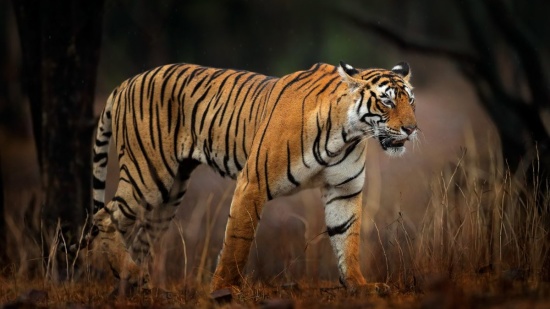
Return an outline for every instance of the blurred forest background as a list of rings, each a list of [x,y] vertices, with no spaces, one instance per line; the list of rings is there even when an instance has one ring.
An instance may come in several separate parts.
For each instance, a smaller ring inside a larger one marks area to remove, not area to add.
[[[550,42],[548,38],[550,2],[544,0],[346,1],[263,1],[241,0],[152,1],[98,0],[89,2],[12,0],[0,2],[0,236],[0,271],[26,276],[45,274],[51,245],[76,242],[90,207],[90,150],[95,122],[111,90],[125,79],[158,65],[179,62],[249,70],[276,77],[307,68],[317,62],[336,64],[341,60],[360,68],[380,67],[389,68],[401,61],[410,62],[416,94],[418,124],[422,131],[419,143],[401,158],[391,160],[382,154],[376,142],[369,142],[363,235],[364,274],[371,280],[389,280],[405,288],[427,270],[453,275],[458,270],[475,273],[483,270],[520,272],[524,277],[549,279],[549,260],[548,173],[550,169]],[[337,280],[337,270],[327,236],[319,235],[325,229],[319,194],[311,190],[269,203],[247,268],[252,276],[291,280],[304,277]],[[234,182],[221,178],[204,166],[196,171],[175,222],[157,250],[155,280],[160,281],[185,277],[203,280],[211,274],[221,244]],[[115,159],[110,161],[107,198],[112,196],[117,175]]]

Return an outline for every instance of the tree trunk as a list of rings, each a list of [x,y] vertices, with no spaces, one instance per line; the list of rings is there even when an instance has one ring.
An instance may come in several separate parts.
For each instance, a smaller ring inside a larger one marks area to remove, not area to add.
[[[90,201],[91,175],[91,146],[93,127],[93,102],[96,74],[99,57],[103,1],[77,2],[69,0],[65,1],[46,1],[51,3],[42,6],[42,105],[43,109],[42,128],[42,181],[45,195],[44,199],[43,218],[49,226],[54,226],[59,217],[63,227],[68,229],[67,234],[70,238],[76,236],[76,222],[84,222]]]
[[[13,6],[16,18],[21,46],[22,60],[22,79],[23,91],[27,96],[29,100],[31,115],[32,127],[39,166],[41,166],[42,140],[42,102],[41,79],[41,41],[40,6],[34,0],[13,0]]]
[[[4,72],[4,74],[0,75],[0,121],[4,121],[6,116],[3,109],[8,105],[8,78],[6,73],[7,69],[7,39],[6,35],[7,21],[7,15],[6,11],[7,7],[4,3],[0,3],[0,20],[5,21],[0,27],[0,72]],[[2,167],[2,156],[0,151],[0,265],[6,265],[7,260],[6,251],[6,232],[5,225],[6,227],[4,208],[4,191]]]
[[[4,199],[4,188],[3,183],[2,164],[1,155],[0,157],[0,265],[6,265],[8,261],[7,252],[7,244],[5,224]]]
[[[56,1],[50,0],[37,3],[27,0],[14,0],[22,47],[25,87],[31,103],[34,130],[41,169],[43,196],[42,216],[47,230],[53,231],[59,219],[67,241],[75,240],[78,235],[78,230],[90,209],[91,171],[91,147],[94,118],[93,113],[93,102],[96,76],[100,50],[103,9],[103,0],[81,2],[68,0]]]

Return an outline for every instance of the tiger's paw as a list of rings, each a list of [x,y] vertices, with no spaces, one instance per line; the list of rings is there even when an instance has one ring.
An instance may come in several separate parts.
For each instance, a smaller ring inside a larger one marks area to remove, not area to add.
[[[165,294],[167,299],[172,297],[170,292],[157,288],[151,287],[147,282],[141,281],[137,282],[130,280],[119,279],[118,284],[114,288],[109,295],[109,299],[113,300],[118,299],[124,299],[131,298],[137,295],[145,295],[153,297],[156,296],[162,299]]]
[[[112,300],[129,298],[135,295],[139,288],[137,284],[133,284],[131,283],[127,280],[120,280],[119,282],[114,288],[109,295],[108,298]]]
[[[385,283],[373,283],[375,292],[380,296],[387,296],[391,293],[391,289],[390,286]]]
[[[220,305],[224,304],[229,303],[232,301],[233,297],[233,293],[231,288],[223,288],[225,289],[220,289],[212,291],[210,295],[211,300]]]
[[[391,289],[390,286],[385,283],[367,283],[367,284],[357,287],[357,291],[360,293],[370,295],[387,296],[391,293]]]
[[[356,285],[352,284],[348,284],[344,285],[346,289],[349,293],[353,295],[358,294],[370,295],[387,296],[392,292],[390,286],[384,283],[364,283],[362,284],[358,284]]]

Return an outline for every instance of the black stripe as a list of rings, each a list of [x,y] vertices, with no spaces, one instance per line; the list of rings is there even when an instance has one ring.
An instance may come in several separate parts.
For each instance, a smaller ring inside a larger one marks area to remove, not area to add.
[[[363,172],[365,168],[365,166],[363,165],[359,172],[356,174],[339,183],[336,185],[334,186],[340,186],[345,184],[355,179],[361,175],[362,175]]]
[[[184,73],[185,73],[191,68],[188,66],[183,69],[180,72],[176,78],[176,83],[175,81],[176,86],[179,83],[180,84],[179,89],[178,94],[173,98],[177,98],[177,102],[179,103],[180,109],[180,114],[184,114],[184,109],[183,109],[185,102],[185,96],[186,92],[185,81],[183,81],[180,83],[179,82]],[[182,124],[183,127],[185,124],[185,117],[183,117]],[[174,87],[174,92],[175,90],[176,87]]]
[[[162,134],[163,127],[161,127],[160,122],[161,121],[157,121],[157,129],[156,127],[158,134],[159,146],[160,154],[162,161],[170,175],[173,179],[175,176],[175,171],[173,171],[166,157],[166,153],[162,147],[162,143],[163,139]],[[156,108],[156,114],[158,119],[160,117],[159,113],[160,113],[159,109],[159,105],[157,103]]]
[[[247,241],[253,241],[253,238],[246,237],[240,236],[238,236],[233,234],[229,236],[231,237],[229,238],[236,239]]]
[[[332,111],[332,105],[329,105],[329,108],[327,118],[325,131],[326,133],[324,149],[326,154],[330,157],[334,157],[338,155],[340,152],[338,151],[334,153],[329,150],[328,147],[332,125],[332,119],[331,115]]]
[[[388,77],[389,76],[388,74],[384,74],[384,72],[388,72],[386,70],[382,69],[372,69],[366,72],[369,72],[365,75],[364,75],[362,79],[366,81],[369,81],[374,84],[377,82],[374,82],[370,79],[376,78],[379,79],[384,77]]]
[[[127,165],[123,164],[120,168],[120,178],[122,179],[123,176],[122,171],[128,177],[128,181],[132,186],[134,192],[138,195],[140,201],[143,197],[143,194],[136,181],[130,172]],[[137,166],[136,165],[136,170],[143,183],[143,176],[141,172],[141,169]]]
[[[265,78],[258,83],[253,93],[252,94],[249,105],[251,106],[249,113],[248,121],[252,121],[252,116],[254,115],[257,120],[257,115],[258,115],[256,107],[258,107],[259,109],[260,104],[255,104],[256,101],[258,97],[262,94],[264,89],[269,85],[268,81],[269,81],[275,78],[271,77],[265,76]],[[256,110],[256,113],[254,113],[254,110]]]
[[[96,176],[93,176],[92,182],[93,188],[94,190],[101,189],[105,189],[105,181],[103,180],[98,179]]]
[[[150,100],[154,95],[154,91],[155,79],[158,74],[163,67],[162,66],[153,70],[151,77],[147,85],[147,96]]]
[[[328,227],[327,225],[327,232],[330,238],[336,235],[340,235],[345,233],[353,224],[357,219],[355,215],[352,215],[350,218],[343,223],[337,226],[333,227]]]
[[[299,86],[298,89],[300,91],[309,91],[312,87],[316,87],[322,84],[318,82],[320,81],[326,77],[328,76],[325,74],[319,74],[321,75],[317,78],[308,82],[309,83],[304,83],[304,84]],[[309,86],[302,90],[301,88],[305,86]]]
[[[324,87],[316,94],[317,96],[321,94],[338,79],[341,78],[338,76],[336,76],[334,77],[327,82],[326,82]]]
[[[193,97],[197,90],[200,89],[201,86],[206,79],[210,77],[211,76],[207,75],[200,79],[192,90],[190,96],[191,97]]]
[[[184,197],[186,193],[186,190],[182,190],[184,191],[180,191],[176,196],[176,200],[178,200]]]
[[[310,166],[306,163],[305,156],[304,138],[305,134],[305,122],[306,118],[305,113],[305,106],[307,97],[312,94],[314,90],[318,88],[321,85],[317,85],[312,89],[311,89],[309,93],[305,95],[303,100],[302,101],[302,107],[301,128],[301,134],[300,138],[301,142],[301,151],[302,161],[305,167],[310,168]]]
[[[246,120],[243,119],[242,121],[243,123],[243,132],[242,143],[242,147],[245,159],[245,160],[248,159],[248,152],[246,148],[246,131],[247,133],[246,126]]]
[[[347,158],[353,151],[359,143],[360,141],[361,143],[361,139],[356,139],[358,140],[354,140],[346,150],[343,156],[337,161],[333,163],[328,165],[330,167],[335,166],[341,163],[347,159]]]
[[[363,105],[364,96],[365,92],[365,89],[363,89],[360,94],[360,98],[359,103],[357,107],[356,113],[359,115],[361,106]],[[372,95],[372,90],[371,93]]]
[[[154,107],[155,103],[154,101],[154,97],[150,96],[152,97],[149,97],[149,112],[148,116],[149,120],[149,132],[151,141],[151,145],[153,149],[156,149],[155,138],[155,136],[153,130],[153,126],[154,120],[156,120],[158,125],[158,117],[154,115]],[[154,94],[155,83],[152,86],[152,94]],[[160,145],[160,140],[159,143]]]
[[[178,135],[179,129],[181,124],[182,114],[181,112],[178,112],[177,115],[176,123],[174,129],[173,138],[172,142],[174,158],[177,160],[181,159],[180,158],[178,148]],[[181,151],[183,152],[183,148]]]
[[[104,152],[97,153],[96,154],[94,149],[93,160],[93,162],[96,163],[104,159],[108,158],[108,153],[102,153]]]
[[[101,141],[98,139],[96,139],[95,142],[95,146],[97,147],[101,147],[109,144],[109,140]]]
[[[171,98],[167,100],[167,116],[166,114],[167,121],[167,128],[169,134],[172,130],[172,123],[173,117],[172,113],[173,105],[173,98]],[[175,135],[177,135],[177,130],[174,131]]]
[[[181,65],[171,65],[171,67],[166,70],[165,71],[163,77],[164,79],[161,87],[160,96],[160,104],[163,105],[164,103],[164,98],[167,85],[170,80],[170,79],[172,76],[176,71],[176,69]]]
[[[119,196],[115,196],[112,200],[118,203],[119,209],[124,216],[132,220],[136,220],[137,217],[134,215],[136,214],[131,208],[125,200],[125,199]]]
[[[326,202],[325,201],[325,205],[328,205],[336,201],[353,198],[353,197],[357,196],[362,193],[362,187],[361,190],[357,191],[357,192],[346,195],[337,196],[333,198]]]
[[[345,144],[346,143],[348,142],[347,137],[347,132],[346,132],[344,127],[342,127],[341,134],[342,138]]]
[[[93,214],[96,214],[99,210],[103,209],[105,205],[104,202],[101,202],[94,199],[93,202],[94,209],[93,210]]]
[[[202,115],[201,120],[199,126],[199,134],[201,133],[204,127],[205,122],[206,118],[210,113],[210,107],[214,100],[215,95],[213,95],[208,102]],[[210,89],[210,86],[208,86],[208,88],[206,89],[207,93]],[[196,102],[195,104],[197,104]]]
[[[287,177],[291,183],[297,187],[301,184],[294,178],[294,177],[291,172],[291,161],[290,150],[289,141],[287,141]]]
[[[272,200],[273,198],[269,187],[268,162],[268,155],[267,150],[265,154],[264,171],[265,181],[267,197],[268,200]]]
[[[218,108],[212,116],[209,128],[208,129],[207,140],[208,138],[208,146],[209,152],[211,152],[213,144],[213,131],[216,120],[221,111],[221,108]],[[220,89],[219,91],[221,92],[224,90]],[[207,112],[209,111],[204,111]]]
[[[242,88],[242,84],[239,88],[236,95],[234,97],[232,102],[232,98],[234,91],[237,86],[238,82],[242,76],[246,74],[248,72],[242,72],[238,71],[235,73],[241,73],[234,77],[233,84],[230,90],[229,91],[229,95],[226,102],[225,103],[223,108],[222,115],[225,115],[227,108],[230,104],[230,103],[235,103],[235,102],[239,95]],[[224,118],[220,118],[218,125],[221,126],[222,122],[222,120],[227,117],[222,117]],[[231,116],[229,123],[230,124],[226,127],[229,128],[231,121],[232,117]],[[232,104],[233,108],[236,104]]]
[[[322,158],[320,148],[320,141],[322,133],[322,129],[319,122],[319,116],[316,117],[317,134],[314,140],[313,146],[312,150],[314,155],[315,160],[321,165],[326,166],[328,165],[328,162],[327,162]]]
[[[377,76],[375,76],[371,81],[372,85],[373,84],[379,83],[378,82],[381,78],[383,76],[379,75]]]

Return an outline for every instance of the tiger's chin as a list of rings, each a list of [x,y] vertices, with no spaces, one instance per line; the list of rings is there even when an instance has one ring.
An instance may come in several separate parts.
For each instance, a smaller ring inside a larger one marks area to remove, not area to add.
[[[382,148],[387,155],[391,157],[399,157],[403,155],[406,151],[406,147],[404,146],[406,141],[406,139],[400,140],[396,140],[380,139],[380,144]]]
[[[389,147],[384,149],[384,151],[388,156],[393,157],[401,157],[406,151],[406,147],[402,146],[398,147]]]

